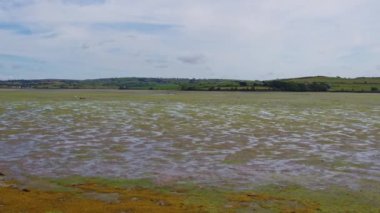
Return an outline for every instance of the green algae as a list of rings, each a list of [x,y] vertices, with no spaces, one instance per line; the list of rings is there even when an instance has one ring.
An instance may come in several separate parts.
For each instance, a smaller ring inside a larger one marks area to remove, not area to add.
[[[62,186],[66,186],[69,187],[73,185],[78,185],[87,183],[91,183],[98,184],[103,186],[124,188],[135,187],[151,188],[155,185],[154,184],[150,179],[115,179],[111,178],[95,177],[69,176],[71,177],[59,178],[53,178],[48,181]]]
[[[313,204],[318,206],[317,210],[320,212],[380,212],[380,193],[368,190],[355,190],[347,188],[336,186],[331,186],[325,189],[308,189],[300,186],[294,185],[288,184],[290,185],[277,186],[279,185],[270,185],[256,188],[257,193],[266,193],[271,195],[275,195],[283,198],[299,200],[304,202]]]
[[[252,211],[269,212],[371,212],[380,212],[380,195],[377,190],[373,188],[368,190],[356,190],[337,186],[321,189],[310,189],[297,185],[292,184],[256,186],[254,190],[237,190],[230,188],[203,186],[190,182],[173,183],[166,185],[157,185],[152,180],[146,179],[112,179],[93,177],[83,177],[77,176],[57,179],[50,179],[50,182],[66,187],[70,187],[83,184],[95,184],[107,187],[114,187],[123,189],[134,188],[153,190],[161,193],[173,195],[177,194],[185,197],[185,204],[188,205],[198,206],[203,210],[207,212],[222,212],[228,210],[235,212],[248,212]],[[373,186],[370,180],[367,180],[371,187]]]

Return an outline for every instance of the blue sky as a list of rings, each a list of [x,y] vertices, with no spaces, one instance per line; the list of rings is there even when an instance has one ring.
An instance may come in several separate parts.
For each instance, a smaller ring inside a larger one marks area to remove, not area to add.
[[[365,76],[380,76],[380,0],[321,0],[315,1],[293,0],[218,0],[185,0],[181,1],[167,0],[135,0],[0,0],[0,79],[20,79],[61,78],[80,79],[114,77],[175,77],[198,78],[263,79],[270,79],[317,75],[352,77]]]

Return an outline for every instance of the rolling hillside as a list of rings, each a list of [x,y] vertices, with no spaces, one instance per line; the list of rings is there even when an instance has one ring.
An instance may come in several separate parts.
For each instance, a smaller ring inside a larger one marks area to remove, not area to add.
[[[369,78],[371,77],[350,78],[330,77],[321,76],[317,76],[315,77],[306,77],[290,79],[284,79],[284,81],[300,83],[304,83],[321,82],[326,83],[331,86],[330,87],[329,91],[340,92],[352,92],[350,91],[359,92],[368,92],[372,91],[372,92],[380,90],[380,77],[375,77]]]
[[[114,78],[83,80],[68,80],[52,79],[30,80],[16,80],[0,81],[0,88],[35,89],[102,89],[147,90],[183,90],[206,91],[296,91],[301,92],[305,91],[334,92],[380,92],[380,77],[368,78],[370,77],[352,78],[354,79],[335,77],[315,76],[313,77],[308,77],[262,81],[233,80],[217,79],[194,79],[172,78]]]

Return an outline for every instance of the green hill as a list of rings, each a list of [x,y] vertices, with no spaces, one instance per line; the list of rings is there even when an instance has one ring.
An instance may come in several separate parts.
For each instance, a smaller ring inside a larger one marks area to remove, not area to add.
[[[313,77],[308,77],[262,81],[238,80],[214,79],[195,79],[173,78],[112,78],[85,80],[72,80],[52,79],[30,80],[16,80],[0,81],[0,88],[36,89],[103,89],[158,90],[184,90],[207,91],[296,91],[301,92],[305,91],[332,92],[380,92],[380,77],[368,78],[370,77],[352,78],[354,79],[335,77],[315,76]]]
[[[380,77],[366,77],[352,78],[330,77],[320,76],[317,76],[313,77],[306,77],[289,79],[285,79],[282,81],[301,83],[309,83],[309,84],[314,82],[319,83],[325,83],[329,85],[330,87],[329,91],[340,92],[369,92],[380,91]]]

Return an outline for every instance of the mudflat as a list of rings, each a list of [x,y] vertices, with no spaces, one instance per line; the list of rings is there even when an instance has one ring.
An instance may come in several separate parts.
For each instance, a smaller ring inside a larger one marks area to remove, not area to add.
[[[36,211],[43,210],[37,204],[45,195],[52,204],[43,211],[72,212],[76,204],[69,202],[85,202],[80,204],[91,206],[104,205],[117,212],[121,212],[121,207],[131,211],[144,211],[149,208],[177,211],[205,211],[269,209],[275,211],[328,211],[333,208],[369,212],[379,212],[380,205],[380,94],[334,93],[286,93],[146,91],[88,90],[0,90],[0,171],[6,175],[0,190],[0,209],[9,210],[16,207],[21,198],[36,204]],[[146,197],[137,201],[134,197]],[[199,201],[206,197],[207,203]]]

